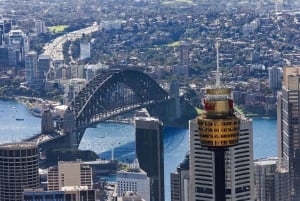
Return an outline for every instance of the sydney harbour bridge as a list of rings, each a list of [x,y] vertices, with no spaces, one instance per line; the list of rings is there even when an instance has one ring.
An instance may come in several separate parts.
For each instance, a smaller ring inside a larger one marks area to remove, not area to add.
[[[57,123],[55,129],[50,132],[44,132],[28,140],[37,142],[41,150],[47,150],[51,148],[78,148],[86,128],[95,126],[98,123],[141,108],[146,108],[151,116],[156,117],[166,124],[170,124],[181,117],[179,116],[183,113],[182,108],[183,102],[178,95],[173,95],[164,90],[158,83],[145,73],[135,70],[126,69],[128,70],[112,70],[105,72],[99,74],[89,81],[87,85],[79,91],[68,106],[61,121]]]

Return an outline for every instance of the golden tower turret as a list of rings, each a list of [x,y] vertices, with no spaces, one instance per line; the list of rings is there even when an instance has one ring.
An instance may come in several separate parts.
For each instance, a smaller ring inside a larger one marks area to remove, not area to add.
[[[237,144],[239,139],[239,127],[240,121],[234,114],[233,101],[230,97],[231,89],[227,88],[206,88],[206,96],[203,102],[204,107],[205,111],[197,118],[198,124],[199,133],[200,141],[201,145],[213,148],[223,148],[233,146]]]

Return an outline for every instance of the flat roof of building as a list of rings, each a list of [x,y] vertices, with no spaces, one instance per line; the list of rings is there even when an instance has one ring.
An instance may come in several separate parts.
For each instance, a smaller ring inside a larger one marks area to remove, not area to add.
[[[37,144],[32,142],[18,142],[16,143],[10,143],[0,144],[0,150],[15,150],[22,149],[37,148]]]
[[[277,163],[278,159],[277,157],[268,157],[270,158],[265,158],[256,160],[255,159],[254,164],[262,166],[269,165],[273,165]]]

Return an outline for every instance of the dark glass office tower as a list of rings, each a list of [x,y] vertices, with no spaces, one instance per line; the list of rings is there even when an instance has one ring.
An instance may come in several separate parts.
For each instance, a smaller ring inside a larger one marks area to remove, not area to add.
[[[150,179],[150,201],[164,201],[164,169],[163,140],[163,136],[162,123],[158,119],[146,117],[140,117],[135,119],[135,123],[136,149],[136,153],[140,166],[140,168],[144,170],[147,174]]]

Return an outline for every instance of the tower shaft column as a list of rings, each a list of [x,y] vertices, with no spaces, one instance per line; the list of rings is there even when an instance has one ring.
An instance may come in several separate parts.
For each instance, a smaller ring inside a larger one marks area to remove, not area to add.
[[[214,155],[215,153],[214,160],[215,178],[215,200],[218,201],[226,201],[226,195],[225,176],[225,150],[223,149],[217,149],[219,150],[214,150]]]

